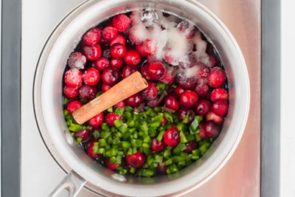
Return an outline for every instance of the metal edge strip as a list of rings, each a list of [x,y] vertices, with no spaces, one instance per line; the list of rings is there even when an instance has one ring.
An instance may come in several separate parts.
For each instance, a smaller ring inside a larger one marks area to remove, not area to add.
[[[20,196],[20,158],[21,136],[21,0],[2,0],[1,11],[1,90],[1,164],[1,196],[13,196],[15,197]]]
[[[280,14],[281,0],[262,0],[262,97],[261,104],[262,110],[261,125],[262,129],[261,148],[261,197],[275,197],[280,196],[280,131],[280,101],[281,103],[280,92],[281,61],[280,52]]]

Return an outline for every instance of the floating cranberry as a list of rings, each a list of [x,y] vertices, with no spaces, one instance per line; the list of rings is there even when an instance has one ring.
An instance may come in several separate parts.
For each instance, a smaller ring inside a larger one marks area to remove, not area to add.
[[[112,58],[110,62],[112,68],[117,69],[121,69],[123,65],[123,60],[118,58]]]
[[[207,139],[205,127],[206,127],[206,123],[205,122],[201,122],[203,123],[200,123],[199,127],[200,131],[199,129],[199,135],[201,139]]]
[[[96,44],[97,45],[89,46],[84,46],[82,49],[83,52],[88,60],[93,61],[97,60],[101,57],[102,53],[100,45]]]
[[[160,78],[160,81],[163,83],[167,84],[171,84],[173,83],[175,78],[173,74],[173,69],[167,69],[167,70],[164,75],[164,76]]]
[[[164,142],[167,146],[172,147],[174,147],[178,145],[180,141],[180,136],[177,128],[173,127],[168,129],[167,129],[164,134]]]
[[[117,38],[118,32],[119,31],[115,28],[110,26],[105,27],[102,31],[102,36],[104,40],[104,41],[108,42],[112,41],[116,36]]]
[[[226,79],[226,77],[225,73],[223,69],[219,67],[213,67],[210,72],[210,73],[208,77],[208,83],[211,87],[216,88],[217,88],[223,85]]]
[[[161,79],[164,75],[166,71],[165,65],[160,62],[152,62],[147,65],[147,73],[146,73],[151,80],[157,80]]]
[[[66,85],[63,90],[64,94],[67,98],[72,99],[76,98],[79,94],[78,88],[74,87],[71,87]]]
[[[203,99],[202,101],[201,99],[197,105],[195,110],[197,114],[203,116],[205,115],[210,111],[211,107],[211,103],[207,100]]]
[[[127,164],[131,167],[133,167],[137,169],[142,167],[143,166],[145,161],[145,157],[143,153],[140,152],[136,152],[136,153],[129,155],[126,156],[126,160]]]
[[[198,96],[196,92],[189,90],[187,90],[179,96],[179,100],[181,105],[185,108],[191,108],[196,105],[196,104],[198,100]]]
[[[96,160],[100,158],[102,156],[99,154],[95,153],[95,147],[97,142],[90,142],[88,145],[86,150],[88,155],[92,158]]]
[[[188,117],[188,121],[191,122],[194,120],[195,116],[195,115],[194,111],[185,109],[179,109],[178,113],[178,117],[180,120],[184,120],[187,116]]]
[[[140,72],[141,70],[141,73],[146,80],[151,80],[151,79],[148,74],[148,65],[147,64],[142,66]]]
[[[184,91],[184,89],[179,86],[178,85],[175,89],[175,92],[177,96],[180,96]]]
[[[157,98],[158,92],[157,85],[156,87],[155,83],[149,83],[147,88],[142,92],[143,98],[144,96],[144,99],[148,100],[152,100],[156,98]]]
[[[75,68],[70,68],[72,69],[67,70],[64,76],[64,81],[67,86],[77,88],[81,86],[82,84],[82,72],[79,70]]]
[[[218,115],[223,117],[224,116],[227,114],[228,108],[228,102],[225,100],[217,100],[217,101],[213,103],[212,108],[212,112],[213,112]]]
[[[122,14],[115,16],[112,20],[112,25],[120,32],[125,32],[129,29],[131,24],[131,19],[130,21],[129,17],[124,14]]]
[[[136,67],[128,65],[124,67],[123,68],[121,72],[121,74],[122,78],[125,78],[129,76],[133,73],[137,71]]]
[[[73,100],[73,101],[68,102],[67,107],[68,108],[66,108],[69,113],[72,113],[78,109],[82,106],[82,103],[81,102],[77,100]]]
[[[84,67],[87,61],[85,56],[82,53],[78,52],[74,52],[72,53],[71,53],[69,57],[68,62],[69,67],[74,68],[80,69],[84,69]]]
[[[95,85],[99,82],[100,78],[100,75],[98,70],[92,67],[90,68],[89,68],[84,72],[83,77],[84,82],[86,85],[90,85],[94,86]]]
[[[152,100],[148,101],[147,105],[151,107],[157,107],[159,105],[160,101],[157,99]]]
[[[92,118],[88,121],[89,125],[96,129],[100,127],[98,126],[101,126],[102,123],[104,118],[104,114],[102,113],[100,113],[98,114]]]
[[[83,85],[79,90],[79,94],[81,99],[89,100],[95,98],[97,93],[97,88],[94,86]]]
[[[118,44],[122,45],[126,45],[126,39],[123,35],[119,35],[113,39],[110,44],[110,46],[112,46]]]
[[[118,102],[115,106],[117,108],[124,108],[125,106],[125,102],[123,101]]]
[[[205,127],[205,133],[207,137],[212,138],[216,137],[218,136],[220,131],[220,127],[214,123],[210,121],[211,122],[206,122]]]
[[[177,78],[177,82],[179,86],[185,89],[190,89],[190,90],[194,89],[197,83],[197,79],[196,77],[192,77],[188,78],[182,75],[178,75]]]
[[[143,97],[139,94],[134,94],[136,95],[133,95],[126,99],[126,103],[130,106],[134,107],[138,107],[142,102],[143,101]]]
[[[113,163],[109,160],[111,159],[107,159],[105,162],[107,168],[113,171],[115,171],[117,168],[118,170],[119,164],[115,163]]]
[[[104,93],[105,92],[111,88],[111,86],[104,83],[101,85],[101,89]]]
[[[217,124],[222,124],[223,122],[223,118],[220,116],[211,111],[212,112],[207,113],[206,118],[207,121],[212,121]]]
[[[81,142],[83,143],[89,140],[90,136],[90,131],[86,129],[82,130],[81,130],[74,133],[74,136],[77,138],[81,138]]]
[[[153,56],[156,52],[156,46],[157,46],[155,41],[153,40],[147,39],[141,44],[136,46],[136,48],[143,57]]]
[[[82,39],[83,44],[86,45],[91,46],[96,44],[100,41],[101,37],[101,30],[98,28],[94,28],[90,29],[88,32],[87,31],[84,35]]]
[[[141,61],[141,57],[138,51],[134,50],[130,49],[132,50],[128,50],[125,55],[124,60],[127,65],[131,65],[134,66],[138,65]]]
[[[197,77],[202,78],[207,78],[208,77],[210,73],[210,69],[209,68],[205,66],[201,66],[198,70],[197,73]]]
[[[155,152],[159,152],[163,150],[165,148],[165,144],[161,141],[158,141],[155,137],[152,141],[151,146],[151,150]]]
[[[199,96],[206,97],[208,95],[209,91],[209,86],[207,84],[201,83],[197,85],[195,89],[195,90]]]
[[[211,93],[210,98],[212,102],[214,102],[218,100],[227,100],[228,98],[228,94],[227,90],[226,90],[222,88],[216,88],[218,89],[214,89]]]
[[[104,57],[99,58],[96,62],[95,60],[94,67],[101,71],[107,68],[108,68],[110,63],[108,59]]]
[[[113,69],[108,68],[104,70],[101,76],[102,81],[106,84],[108,85],[112,85],[111,86],[115,84],[119,79],[119,73],[118,71]]]
[[[170,110],[175,111],[177,111],[179,108],[179,103],[177,99],[175,99],[177,98],[171,95],[168,95],[165,99],[165,107]]]
[[[186,146],[185,152],[188,153],[190,153],[198,147],[198,146],[197,142],[193,141],[191,141],[187,143]]]
[[[127,49],[126,48],[124,45],[117,44],[112,46],[111,45],[110,52],[112,57],[115,58],[121,58],[125,56],[126,54]]]
[[[107,114],[105,118],[105,122],[110,126],[114,126],[114,122],[117,120],[121,120],[122,118],[123,117],[112,112],[111,112]]]

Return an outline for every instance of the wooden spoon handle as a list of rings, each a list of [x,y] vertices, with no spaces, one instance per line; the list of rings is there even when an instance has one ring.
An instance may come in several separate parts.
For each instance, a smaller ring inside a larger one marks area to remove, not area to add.
[[[124,79],[111,88],[107,91],[101,95],[84,105],[73,113],[73,117],[77,123],[82,124],[84,123],[96,115],[113,106],[119,102],[141,91],[146,88],[147,88],[148,84],[146,80],[143,78],[139,72],[135,72],[128,77]]]

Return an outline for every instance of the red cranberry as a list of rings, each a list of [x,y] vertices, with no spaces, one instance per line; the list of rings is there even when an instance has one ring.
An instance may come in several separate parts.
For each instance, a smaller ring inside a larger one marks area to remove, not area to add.
[[[164,143],[162,141],[158,141],[155,137],[152,141],[151,146],[151,150],[155,152],[159,152],[163,150],[165,147]]]
[[[137,70],[134,66],[130,66],[128,65],[124,67],[123,68],[121,72],[122,79],[123,78],[125,78],[129,76],[133,73],[137,71]]]
[[[173,69],[168,69],[167,72],[165,72],[164,76],[161,78],[160,79],[161,82],[167,84],[171,84],[173,83],[175,78],[173,74]]]
[[[188,153],[190,153],[198,147],[198,146],[197,142],[193,141],[191,141],[187,143],[186,146],[185,152]]]
[[[112,112],[111,112],[107,114],[105,118],[105,122],[110,126],[114,126],[115,119],[116,120],[121,120],[122,118],[123,117]]]
[[[118,44],[122,45],[126,45],[126,38],[124,36],[120,35],[119,35],[113,39],[110,44],[110,46],[112,46]]]
[[[191,110],[184,109],[180,109],[178,112],[178,117],[180,120],[184,120],[187,116],[188,117],[188,121],[191,122],[193,121],[195,117],[195,113]]]
[[[119,164],[115,163],[113,163],[109,160],[111,159],[107,159],[105,162],[107,168],[113,171],[115,171],[119,166]]]
[[[104,93],[105,92],[111,88],[111,86],[104,83],[101,85],[101,89]]]
[[[218,62],[216,58],[212,55],[210,55],[209,58],[210,65],[211,67],[215,66]]]
[[[84,69],[84,67],[87,61],[85,56],[82,53],[78,52],[74,52],[69,56],[68,63],[69,67],[74,68],[80,69]]]
[[[105,69],[103,72],[101,77],[103,82],[108,85],[114,85],[119,79],[119,72],[117,70],[111,69],[107,68],[109,69]]]
[[[115,58],[121,58],[125,56],[126,54],[127,49],[126,48],[124,45],[117,44],[112,46],[111,45],[110,52],[112,57]]]
[[[201,83],[196,86],[195,90],[199,96],[200,96],[204,97],[208,95],[209,91],[209,86],[207,84]]]
[[[216,88],[218,89],[214,89],[211,93],[210,98],[212,102],[214,102],[218,100],[227,100],[228,98],[228,94],[227,90],[226,90],[222,88]]]
[[[126,103],[130,106],[134,107],[138,107],[142,102],[143,101],[143,97],[139,94],[134,94],[136,95],[130,96],[130,97],[126,99]]]
[[[179,103],[176,98],[177,97],[171,96],[173,95],[168,95],[165,100],[165,107],[170,110],[175,111],[177,111],[179,107]]]
[[[153,40],[147,39],[141,44],[136,46],[136,48],[143,57],[153,56],[155,54],[156,50],[156,46],[157,46],[155,41]]]
[[[134,50],[128,50],[126,53],[125,57],[124,58],[125,63],[128,65],[136,66],[137,65],[141,62],[141,57],[138,51]]]
[[[84,35],[82,39],[83,44],[86,45],[91,46],[96,44],[100,41],[101,37],[101,30],[98,28],[94,28],[90,29],[88,32],[87,31]]]
[[[79,90],[80,98],[83,99],[88,100],[92,99],[96,97],[97,90],[98,89],[94,86],[83,85]]]
[[[104,118],[104,114],[102,113],[100,113],[98,114],[92,118],[88,121],[88,124],[94,128],[98,128],[102,123]]]
[[[201,99],[197,105],[195,110],[197,114],[203,116],[205,115],[210,111],[211,107],[211,103],[207,100],[203,99],[202,101]]]
[[[116,69],[120,69],[123,65],[123,60],[118,58],[115,58],[111,59],[110,63],[112,67],[112,68]]]
[[[176,127],[172,127],[172,128],[167,129],[164,134],[164,142],[167,146],[172,147],[174,147],[178,145],[180,141],[180,136],[177,128]]]
[[[146,64],[147,65],[143,65],[141,68],[141,73],[146,80],[151,80],[151,79],[148,74],[148,65]]]
[[[149,83],[147,88],[142,92],[143,97],[147,100],[152,100],[156,98],[158,94],[158,90],[156,85],[154,84],[156,83]]]
[[[213,112],[209,112],[208,114],[207,112],[206,119],[208,121],[212,121],[217,124],[222,124],[223,120],[223,118],[222,117],[218,115]]]
[[[219,125],[218,127],[215,123],[214,123],[210,121],[211,122],[206,122],[205,127],[205,132],[207,137],[212,138],[217,137],[220,131]]]
[[[65,96],[70,99],[74,99],[75,98],[79,95],[78,88],[72,87],[66,85],[63,90]]]
[[[95,150],[96,142],[90,142],[87,147],[87,154],[92,158],[96,160],[100,158],[102,156],[99,154],[95,153]]]
[[[136,152],[136,153],[129,155],[126,156],[126,160],[127,164],[131,167],[133,167],[137,169],[142,167],[143,166],[145,161],[145,157],[143,153],[140,152]]]
[[[157,99],[152,100],[148,101],[147,105],[151,107],[157,107],[159,105],[160,101]]]
[[[94,86],[95,85],[99,82],[100,78],[100,75],[98,70],[92,67],[90,68],[89,68],[84,72],[83,77],[84,82],[86,85],[90,85]]]
[[[130,27],[131,23],[131,21],[128,16],[125,15],[125,14],[121,14],[116,16],[112,19],[112,24],[119,32],[123,32],[127,31]]]
[[[123,101],[118,102],[115,106],[117,108],[124,108],[125,106],[125,102]]]
[[[185,89],[191,89],[191,90],[195,88],[197,82],[197,78],[196,77],[192,77],[188,78],[182,75],[178,75],[177,78],[177,82],[179,86]]]
[[[177,96],[180,96],[184,91],[184,89],[179,86],[178,85],[175,89],[175,92]]]
[[[118,30],[116,28],[109,26],[108,26],[104,28],[102,32],[102,36],[104,40],[104,41],[109,42],[113,40],[118,34]]]
[[[147,74],[151,80],[158,80],[163,77],[166,71],[165,65],[160,62],[152,62],[147,65]]]
[[[166,125],[167,124],[167,120],[164,116],[161,121],[161,125]]]
[[[86,129],[84,130],[79,131],[75,133],[74,132],[74,136],[77,138],[81,138],[81,142],[83,143],[89,140],[90,136],[90,131]]]
[[[89,46],[84,46],[82,49],[83,52],[88,60],[93,61],[97,60],[101,57],[102,53],[100,45],[96,44],[97,45]]]
[[[207,139],[205,127],[206,127],[206,123],[205,122],[201,122],[203,123],[200,123],[199,127],[200,131],[199,129],[199,135],[201,139]]]
[[[68,102],[67,107],[67,111],[70,113],[72,113],[78,109],[82,106],[82,103],[81,102],[77,100],[73,100],[73,101]]]
[[[81,86],[82,84],[82,72],[79,70],[75,68],[70,68],[72,69],[67,70],[64,76],[64,81],[67,86],[77,88]]]
[[[195,106],[198,100],[198,96],[196,92],[195,94],[195,92],[190,90],[186,90],[185,92],[180,95],[179,100],[180,100],[180,104],[185,108],[190,108],[194,106],[194,104]]]
[[[210,70],[209,68],[205,66],[201,66],[198,70],[197,75],[199,78],[207,78],[209,76]]]
[[[96,68],[101,71],[107,68],[108,68],[110,63],[108,59],[104,57],[99,58],[97,61],[96,60],[94,64],[95,68]]]
[[[228,104],[226,100],[217,100],[217,101],[213,103],[212,108],[212,112],[213,112],[218,115],[223,117],[224,116],[227,114],[228,108]]]
[[[226,79],[226,76],[224,70],[219,67],[215,67],[213,68],[212,68],[210,73],[208,77],[208,83],[211,87],[215,88],[219,87],[223,85]]]

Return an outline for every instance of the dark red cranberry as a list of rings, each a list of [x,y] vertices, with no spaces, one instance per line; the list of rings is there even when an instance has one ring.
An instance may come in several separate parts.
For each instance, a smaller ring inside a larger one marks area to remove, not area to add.
[[[218,115],[223,117],[224,116],[227,114],[228,108],[228,102],[225,100],[218,100],[214,102],[212,106],[212,112],[213,112]]]
[[[86,149],[88,155],[92,158],[96,160],[100,158],[102,156],[99,154],[95,153],[95,146],[97,146],[97,142],[90,142],[87,147],[87,151]]]
[[[97,93],[97,88],[94,86],[83,85],[79,90],[79,94],[81,99],[89,100],[95,98]]]
[[[210,55],[209,58],[210,65],[211,67],[215,66],[218,62],[216,58],[212,55]]]
[[[167,70],[163,76],[163,77],[160,78],[160,81],[163,83],[168,84],[172,84],[174,82],[175,78],[173,74],[173,69],[167,69]]]
[[[97,128],[95,129],[99,128],[99,125],[100,127],[102,123],[104,118],[104,114],[102,113],[100,113],[98,114],[92,118],[88,121],[88,124],[94,128]]]
[[[112,85],[111,86],[115,84],[119,79],[119,72],[116,70],[107,68],[107,69],[104,70],[101,76],[102,81],[106,84],[108,85]]]
[[[151,107],[157,107],[159,105],[160,101],[157,99],[152,100],[148,101],[147,105]]]
[[[129,50],[127,51],[125,56],[124,59],[125,63],[128,65],[134,66],[138,65],[141,61],[141,57],[138,51],[134,50],[130,49],[132,50]]]
[[[94,67],[101,71],[107,68],[108,68],[110,63],[108,59],[104,57],[99,58],[96,62],[95,60]]]
[[[112,20],[112,25],[120,32],[125,32],[129,29],[131,24],[131,19],[130,21],[129,17],[124,14],[122,14],[115,16]]]
[[[163,163],[159,163],[157,167],[157,173],[162,174],[162,175],[166,174],[167,166]]]
[[[197,105],[195,110],[197,114],[203,116],[205,115],[210,111],[211,107],[211,103],[207,100],[203,99],[204,100],[200,100]]]
[[[155,137],[152,141],[151,146],[151,150],[155,152],[159,152],[163,150],[165,148],[165,144],[161,141],[158,141]]]
[[[111,86],[104,83],[101,85],[101,89],[104,93],[105,92],[111,88]]]
[[[110,62],[112,68],[117,69],[121,69],[123,65],[123,60],[118,58],[112,58]]]
[[[180,120],[184,120],[187,116],[188,117],[188,121],[191,122],[194,120],[195,116],[195,115],[194,111],[185,109],[179,109],[178,113],[178,117]]]
[[[201,139],[207,139],[205,127],[206,127],[206,123],[204,122],[203,122],[199,124],[199,129],[200,129],[199,131],[199,135]]]
[[[142,66],[140,71],[143,76],[146,80],[151,80],[151,79],[148,74],[148,70],[147,72],[148,68],[148,65],[147,64]]]
[[[143,153],[140,152],[136,152],[136,153],[129,155],[126,156],[126,160],[127,164],[131,167],[133,167],[137,169],[142,167],[143,166],[145,161],[145,157]]]
[[[137,51],[139,51],[139,52],[143,57],[152,56],[155,54],[156,50],[156,41],[154,40],[146,39],[143,43],[136,46]]]
[[[74,52],[69,56],[68,63],[69,67],[74,68],[80,69],[84,69],[84,67],[87,61],[86,57],[81,53],[79,52]]]
[[[125,56],[126,54],[127,49],[126,48],[124,45],[117,44],[112,46],[111,45],[110,52],[112,57],[115,58],[121,58]]]
[[[143,98],[144,96],[144,99],[148,100],[152,100],[157,98],[158,92],[158,91],[157,87],[155,83],[149,83],[147,88],[142,92]]]
[[[165,132],[163,137],[164,141],[165,144],[170,147],[174,147],[178,145],[180,141],[180,136],[177,128],[176,127],[172,127],[172,128],[167,129]]]
[[[77,138],[81,138],[81,142],[83,143],[89,140],[90,136],[90,131],[86,129],[85,130],[81,130],[77,132],[74,133],[74,136]]]
[[[118,44],[122,45],[126,45],[126,39],[123,35],[119,35],[113,39],[110,44],[110,46],[112,46]]]
[[[197,73],[197,77],[202,78],[207,78],[209,76],[210,70],[209,68],[205,66],[201,66],[198,70]]]
[[[121,74],[122,78],[125,78],[129,76],[133,73],[137,71],[136,67],[128,65],[124,67],[123,68],[121,72]]]
[[[197,142],[193,141],[191,141],[187,143],[186,146],[185,152],[188,153],[190,153],[198,147],[198,146]]]
[[[185,89],[190,89],[190,90],[194,89],[197,83],[197,79],[196,77],[192,77],[188,78],[182,75],[178,75],[177,78],[177,82],[179,86]]]
[[[161,121],[161,125],[166,125],[167,124],[167,120],[164,116]]]
[[[67,70],[64,76],[64,81],[67,86],[77,88],[81,86],[82,84],[82,72],[79,70],[75,68],[70,68],[72,69]]]
[[[105,122],[110,126],[114,126],[115,119],[116,120],[121,120],[122,118],[123,117],[112,112],[111,112],[107,114],[105,118]]]
[[[130,106],[134,107],[138,107],[142,102],[143,101],[143,97],[139,94],[134,94],[136,95],[130,96],[130,97],[126,99],[126,103]]]
[[[185,108],[191,108],[196,105],[196,104],[198,100],[198,96],[196,92],[189,90],[187,90],[179,96],[179,100],[181,105]]]
[[[104,40],[104,41],[108,42],[112,41],[116,36],[117,38],[118,32],[119,31],[115,28],[110,26],[105,27],[102,31],[102,36]]]
[[[76,98],[79,94],[78,88],[74,87],[71,87],[66,85],[63,90],[64,94],[67,98],[72,99]]]
[[[172,96],[173,95],[168,95],[165,99],[165,107],[170,110],[175,111],[177,111],[179,108],[179,103],[176,97]]]
[[[175,92],[177,96],[180,96],[184,91],[184,89],[179,86],[178,85],[175,89]]]
[[[147,65],[147,74],[151,80],[157,80],[161,79],[164,75],[166,71],[165,65],[160,62],[152,62]]]
[[[216,88],[218,89],[214,89],[211,93],[210,98],[212,102],[214,102],[218,100],[227,100],[228,98],[228,94],[227,90],[226,90],[222,88]]]
[[[109,160],[111,159],[107,159],[105,162],[107,168],[113,171],[115,171],[117,168],[118,170],[119,164],[115,163],[113,163]]]
[[[101,30],[98,28],[94,28],[90,29],[88,32],[87,31],[84,35],[82,39],[83,44],[86,45],[91,46],[96,44],[100,41],[101,37]]]
[[[117,108],[124,108],[125,106],[125,102],[123,101],[118,102],[115,106]]]
[[[210,122],[206,122],[205,127],[206,136],[210,138],[213,138],[218,136],[220,131],[220,127],[213,122],[209,121]]]
[[[82,103],[81,102],[77,100],[73,100],[73,101],[68,102],[67,107],[67,111],[70,113],[72,113],[78,109],[82,106]]]
[[[222,117],[218,115],[213,112],[209,112],[208,114],[207,112],[206,119],[208,121],[212,121],[217,124],[222,124],[223,122],[223,117]]]
[[[83,75],[83,79],[85,84],[88,85],[94,86],[94,85],[98,84],[98,83],[100,79],[100,75],[98,70],[92,67],[90,68],[89,68],[85,71]]]
[[[219,67],[215,67],[213,68],[212,68],[208,77],[208,83],[211,87],[216,88],[217,88],[223,85],[226,79],[226,74],[225,74],[224,70]]]
[[[195,90],[199,96],[206,97],[208,95],[209,91],[209,86],[205,83],[200,83],[199,85],[198,83],[195,89]]]
[[[83,52],[88,60],[93,61],[97,60],[101,57],[102,53],[102,51],[100,45],[96,44],[97,45],[89,46],[84,46],[82,49]]]

